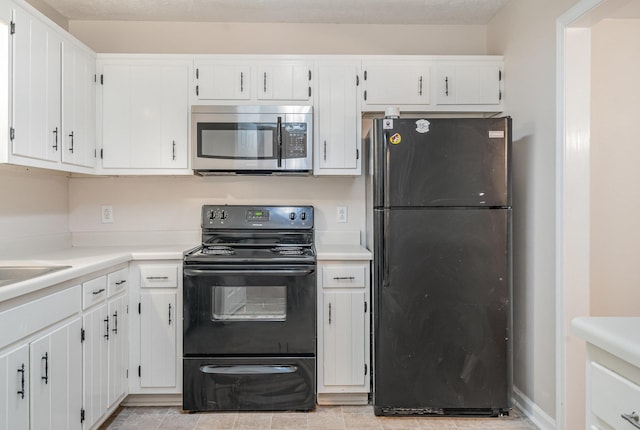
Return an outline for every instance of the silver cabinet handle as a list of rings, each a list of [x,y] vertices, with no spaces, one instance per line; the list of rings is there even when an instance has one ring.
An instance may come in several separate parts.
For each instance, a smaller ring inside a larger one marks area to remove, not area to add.
[[[116,285],[118,286],[123,284],[127,282],[126,280],[122,280],[120,281],[116,281],[115,284]]]
[[[114,323],[114,327],[112,330],[113,333],[117,335],[118,329],[118,319],[117,310],[115,310],[113,316]]]
[[[423,92],[423,78],[421,75],[419,78],[419,95],[422,96]]]
[[[95,290],[91,293],[94,295],[98,295],[105,291],[105,289],[104,288],[100,288],[102,289]]]
[[[167,280],[170,278],[167,276],[149,276],[145,278],[148,280]]]
[[[244,75],[242,71],[240,74],[240,85],[241,83],[240,88],[242,94],[244,92],[243,85],[243,75]]]
[[[53,129],[53,133],[55,136],[55,142],[53,146],[52,146],[57,152],[58,148],[58,127],[55,127],[54,131]]]
[[[24,399],[25,395],[25,366],[23,362],[20,369],[19,367],[16,372],[21,373],[21,389],[16,393],[21,396],[21,399]]]
[[[328,324],[331,325],[332,319],[332,307],[331,303],[329,303],[328,308],[329,313],[328,318]]]
[[[41,357],[41,361],[44,360],[45,364],[45,375],[40,377],[42,378],[41,379],[45,381],[45,384],[48,384],[49,378],[49,361],[48,352],[45,352],[44,356]]]
[[[69,134],[70,140],[70,147],[69,149],[72,154],[74,151],[74,133],[73,131]]]
[[[325,139],[324,143],[323,156],[325,162],[327,159],[327,144]]]
[[[356,278],[353,276],[349,276],[345,277],[333,277],[333,279],[338,281],[341,280],[353,280]]]
[[[621,417],[630,423],[635,427],[639,429],[640,429],[640,416],[634,411],[629,414],[625,414],[625,413],[621,414]]]
[[[172,160],[176,161],[176,145],[175,141],[176,140],[172,141]]]
[[[266,93],[267,91],[267,74],[268,73],[264,72],[263,83],[263,92]]]
[[[449,88],[448,77],[445,77],[445,95],[448,96],[449,94]]]
[[[168,324],[171,325],[172,321],[172,315],[171,313],[172,307],[170,303],[168,306]]]

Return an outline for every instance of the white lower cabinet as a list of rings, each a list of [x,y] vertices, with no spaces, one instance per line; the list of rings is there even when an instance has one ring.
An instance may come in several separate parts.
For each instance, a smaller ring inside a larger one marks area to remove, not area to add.
[[[29,429],[30,370],[29,353],[29,345],[25,344],[13,350],[0,355],[0,429]]]
[[[83,283],[83,329],[82,333],[83,343],[83,427],[87,429],[92,428],[100,421],[105,419],[107,414],[127,393],[128,348],[127,295],[126,283],[128,279],[128,268],[123,268]]]
[[[130,307],[136,311],[131,314],[131,345],[136,345],[131,349],[130,368],[138,374],[130,377],[130,394],[164,394],[181,393],[182,385],[181,375],[182,369],[181,363],[182,349],[179,335],[181,331],[181,263],[173,262],[142,262],[132,264],[131,277],[132,281],[131,290]]]
[[[107,305],[104,303],[83,314],[83,326],[84,334],[83,351],[84,417],[84,428],[89,428],[99,420],[108,408],[108,346]]]
[[[81,363],[82,358],[80,337],[81,327],[81,320],[79,316],[63,326],[45,334],[32,342],[29,347],[30,363],[30,429],[48,429],[52,430],[65,429],[81,429],[82,380]]]
[[[319,303],[322,307],[322,311],[318,312],[318,404],[366,404],[370,390],[369,335],[370,320],[369,313],[369,261],[348,262],[333,261],[319,263]]]

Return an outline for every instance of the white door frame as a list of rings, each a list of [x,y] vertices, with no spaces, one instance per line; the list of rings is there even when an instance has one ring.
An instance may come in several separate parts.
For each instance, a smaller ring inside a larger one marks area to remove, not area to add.
[[[585,376],[586,350],[584,342],[571,335],[570,325],[572,317],[589,315],[589,233],[590,229],[589,212],[590,140],[591,42],[590,22],[585,19],[595,8],[611,0],[581,0],[557,20],[556,59],[556,226],[556,430],[567,430],[585,428]]]

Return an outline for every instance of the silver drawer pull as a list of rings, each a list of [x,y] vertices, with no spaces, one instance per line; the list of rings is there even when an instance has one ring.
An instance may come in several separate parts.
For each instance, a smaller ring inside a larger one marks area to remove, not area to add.
[[[127,282],[125,281],[127,280],[123,280],[119,281],[116,281],[115,284],[117,286],[119,286]]]
[[[167,280],[170,278],[167,276],[149,276],[145,278],[148,280]]]
[[[96,290],[95,290],[91,293],[94,295],[102,294],[101,293],[105,291],[105,290],[103,287],[102,289]]]
[[[353,276],[350,276],[346,277],[334,277],[333,279],[337,281],[342,280],[353,280],[356,278]]]
[[[640,429],[640,416],[634,411],[629,414],[625,414],[625,413],[621,414],[621,417],[630,423],[635,427],[639,429]]]

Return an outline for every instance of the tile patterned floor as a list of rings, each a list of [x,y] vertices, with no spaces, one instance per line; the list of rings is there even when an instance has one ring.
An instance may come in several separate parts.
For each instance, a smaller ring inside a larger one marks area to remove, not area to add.
[[[492,418],[451,418],[429,417],[375,417],[372,406],[318,406],[313,412],[305,413],[300,412],[290,413],[285,412],[263,413],[258,412],[234,413],[200,413],[194,414],[184,413],[177,407],[132,407],[122,408],[99,430],[154,430],[169,429],[192,430],[235,430],[239,429],[304,430],[407,430],[417,429],[432,430],[482,429],[487,430],[536,430],[535,426],[525,417],[515,410],[508,417]]]

